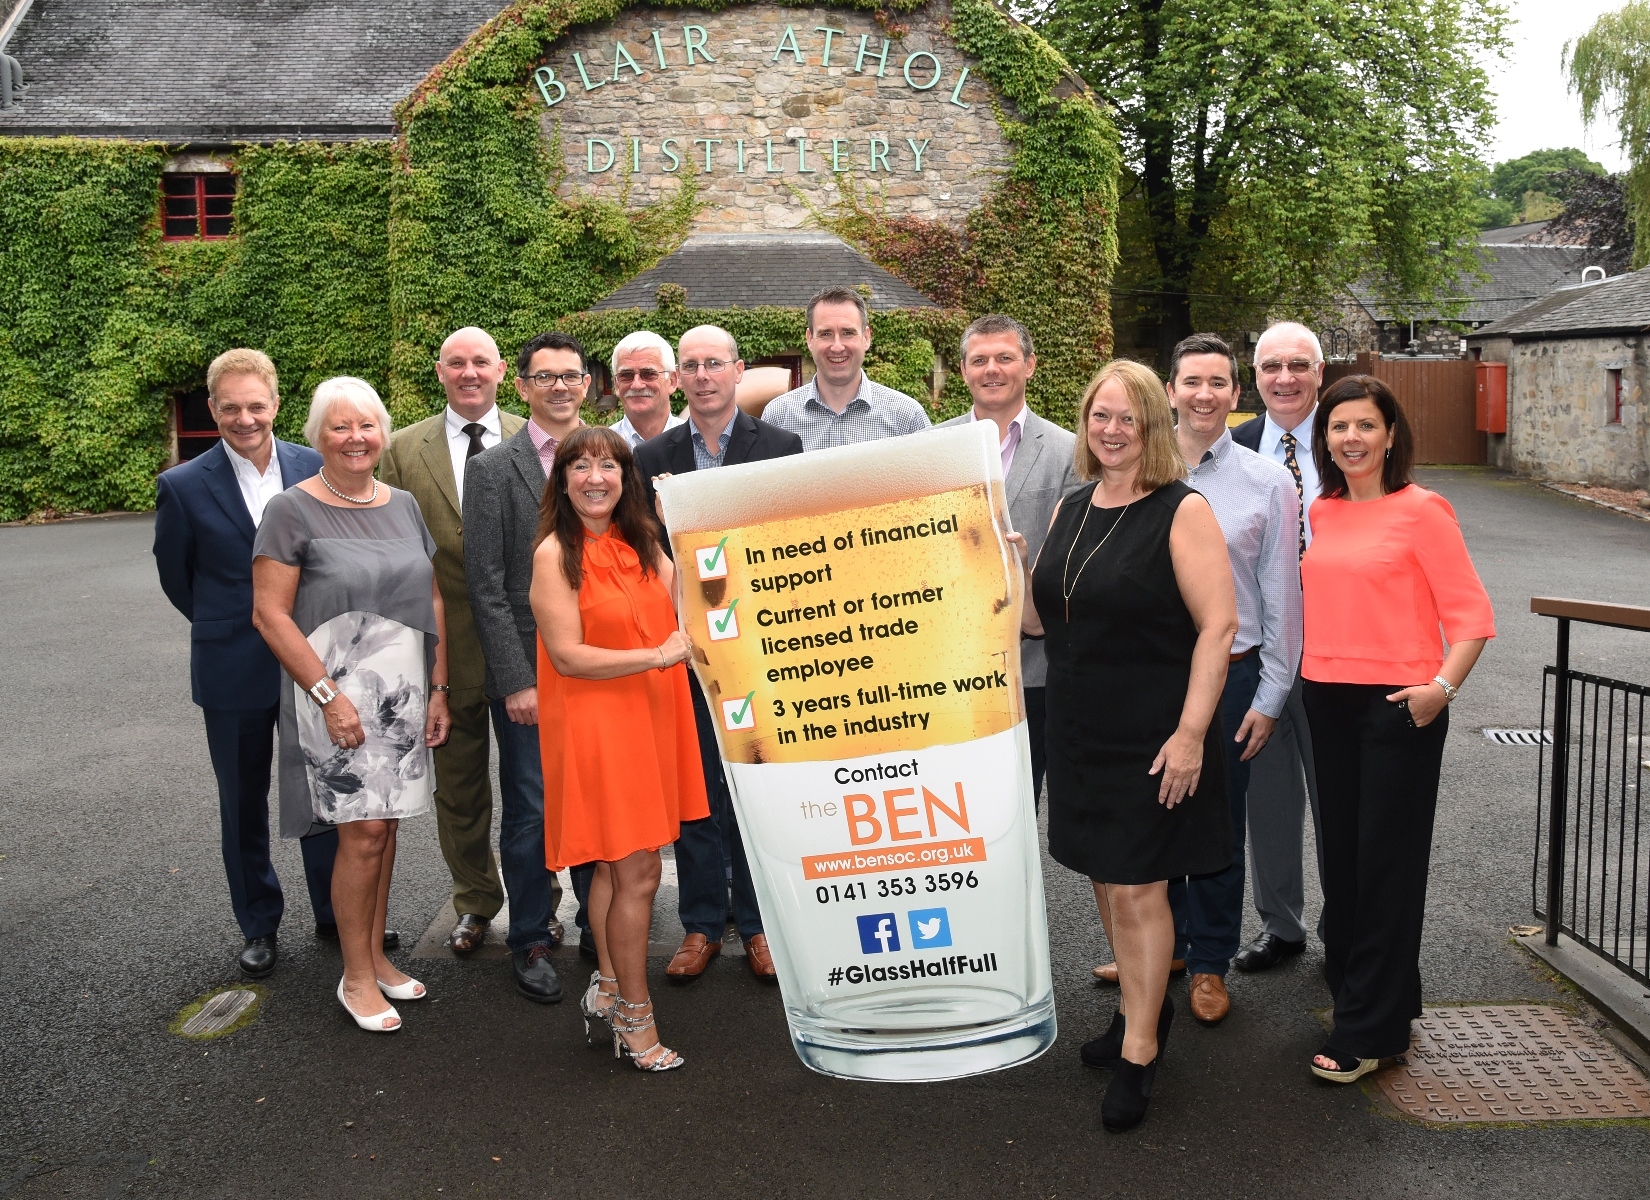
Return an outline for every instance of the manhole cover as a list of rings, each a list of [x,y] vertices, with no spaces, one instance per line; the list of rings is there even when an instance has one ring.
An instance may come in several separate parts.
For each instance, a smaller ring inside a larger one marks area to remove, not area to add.
[[[207,1038],[221,1035],[247,1024],[252,1018],[261,996],[259,991],[248,987],[237,987],[218,992],[185,1007],[174,1021],[173,1030],[181,1035],[194,1038]]]
[[[1497,745],[1522,746],[1552,745],[1551,731],[1532,729],[1484,728],[1483,732],[1485,737]]]
[[[1428,1009],[1412,1025],[1412,1048],[1405,1058],[1375,1074],[1375,1083],[1401,1113],[1426,1121],[1444,1123],[1486,1123],[1650,1117],[1650,1084],[1633,1064],[1574,1016],[1550,1005]]]

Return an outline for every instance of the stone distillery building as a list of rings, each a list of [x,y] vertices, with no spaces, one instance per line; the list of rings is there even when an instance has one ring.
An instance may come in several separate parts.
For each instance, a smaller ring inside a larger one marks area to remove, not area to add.
[[[0,352],[0,520],[40,511],[149,506],[156,472],[209,446],[204,366],[229,345],[262,346],[278,363],[284,395],[279,431],[295,436],[314,383],[336,373],[358,374],[380,388],[399,422],[437,409],[433,356],[447,330],[471,322],[492,330],[507,356],[531,335],[556,325],[580,335],[598,361],[624,333],[647,326],[670,338],[703,319],[731,328],[748,362],[776,363],[808,376],[801,306],[824,285],[858,286],[873,309],[872,376],[930,401],[937,419],[967,402],[955,368],[956,337],[972,314],[1008,310],[1034,330],[1041,362],[1031,402],[1064,418],[1072,387],[1111,352],[1107,287],[1115,258],[1116,137],[1106,111],[1044,41],[988,0],[892,0],[878,11],[832,2],[804,8],[754,2],[668,8],[613,0],[444,0],[414,4],[212,5],[196,0],[0,0],[8,90],[0,89]]]

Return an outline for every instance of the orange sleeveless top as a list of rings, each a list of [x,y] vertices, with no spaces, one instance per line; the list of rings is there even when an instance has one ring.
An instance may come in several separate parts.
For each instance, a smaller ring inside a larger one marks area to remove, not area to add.
[[[540,638],[537,649],[540,740],[545,789],[546,864],[553,870],[592,861],[617,861],[640,849],[656,849],[677,840],[680,821],[708,817],[709,809],[685,664],[602,681],[564,677],[553,667]],[[614,649],[658,647],[678,625],[673,603],[658,575],[643,577],[639,557],[614,527],[601,537],[586,537],[579,602],[585,644]]]

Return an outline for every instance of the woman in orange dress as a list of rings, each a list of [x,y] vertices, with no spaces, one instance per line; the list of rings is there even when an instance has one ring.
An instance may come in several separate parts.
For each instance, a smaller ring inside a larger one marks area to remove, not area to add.
[[[530,599],[541,641],[538,654],[539,727],[544,774],[547,864],[552,869],[595,861],[588,908],[600,966],[581,1002],[588,1039],[593,1019],[611,1023],[615,1057],[629,1057],[640,1070],[663,1071],[683,1066],[683,1058],[660,1042],[645,974],[650,917],[660,878],[659,848],[678,839],[680,821],[707,817],[709,812],[685,667],[692,645],[677,625],[674,566],[665,552],[664,532],[646,503],[644,486],[624,439],[606,427],[584,427],[560,442],[542,501]]]

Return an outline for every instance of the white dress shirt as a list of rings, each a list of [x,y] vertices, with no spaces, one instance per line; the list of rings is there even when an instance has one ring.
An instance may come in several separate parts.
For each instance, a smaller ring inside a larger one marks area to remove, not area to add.
[[[626,439],[627,443],[633,450],[646,440],[634,427],[627,416],[623,416],[609,427]],[[667,417],[661,433],[684,423],[686,418],[680,415],[671,413]]]
[[[460,416],[449,405],[445,411],[445,423],[457,493],[461,504],[463,498],[465,467],[471,442],[463,427],[472,422]],[[485,450],[499,444],[502,439],[501,426],[498,407],[496,403],[477,423],[483,426],[482,443]]]
[[[226,440],[222,442],[255,528],[259,526],[266,506],[270,499],[284,490],[277,449],[272,439],[269,462],[261,473],[253,463],[233,450]]]
[[[1010,472],[1015,453],[1023,439],[1028,408],[1023,402],[1020,411],[1011,419],[1006,437],[1000,435],[1000,449],[1003,475],[1005,480]],[[971,424],[981,419],[972,407],[968,413]]]
[[[1312,538],[1310,515],[1311,504],[1321,495],[1321,483],[1312,450],[1312,430],[1316,409],[1316,403],[1300,423],[1292,429],[1286,430],[1275,422],[1269,412],[1264,417],[1264,424],[1259,445],[1259,452],[1265,457],[1281,465],[1285,465],[1285,451],[1281,441],[1284,432],[1291,433],[1296,440],[1296,458],[1302,481],[1302,516],[1306,544],[1310,545]]]

